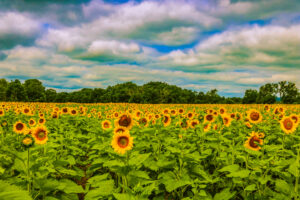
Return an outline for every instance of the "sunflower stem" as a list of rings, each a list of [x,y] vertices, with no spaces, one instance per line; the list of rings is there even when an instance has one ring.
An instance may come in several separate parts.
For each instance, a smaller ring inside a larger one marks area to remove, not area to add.
[[[30,169],[30,148],[28,148],[27,153],[27,178],[28,184],[27,182],[27,187],[29,194],[31,191],[31,184]]]
[[[297,150],[297,156],[296,165],[297,163],[296,172],[296,176],[295,174],[296,178],[295,183],[295,188],[294,188],[296,199],[298,199],[298,191],[299,177],[299,169],[298,171],[299,163],[299,147]]]

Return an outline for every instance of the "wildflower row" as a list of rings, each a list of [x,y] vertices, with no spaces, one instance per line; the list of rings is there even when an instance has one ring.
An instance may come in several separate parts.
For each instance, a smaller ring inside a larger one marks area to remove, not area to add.
[[[125,200],[206,199],[220,200],[233,199],[299,199],[299,163],[300,155],[299,105],[185,105],[175,104],[163,105],[141,104],[78,104],[30,103],[1,103],[0,112],[0,199],[12,200],[37,199],[49,200],[64,199],[69,200],[76,199],[110,199]]]

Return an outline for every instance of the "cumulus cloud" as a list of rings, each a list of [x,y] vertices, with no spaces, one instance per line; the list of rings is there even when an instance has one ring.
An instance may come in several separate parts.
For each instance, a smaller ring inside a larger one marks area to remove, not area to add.
[[[233,30],[224,31],[223,33],[217,34],[198,44],[195,48],[188,51],[177,50],[165,55],[161,56],[160,60],[165,61],[169,61],[171,65],[179,65],[200,67],[204,64],[210,65],[211,64],[217,64],[221,62],[231,64],[234,68],[236,65],[253,64],[260,66],[285,65],[286,64],[296,67],[300,64],[300,59],[297,52],[300,52],[300,25],[294,25],[287,27],[273,26],[273,25],[261,27],[262,26],[255,26]]]
[[[15,12],[0,12],[0,49],[8,49],[14,47],[15,45],[22,44],[26,44],[30,42],[35,38],[38,33],[40,29],[40,24],[27,15]]]

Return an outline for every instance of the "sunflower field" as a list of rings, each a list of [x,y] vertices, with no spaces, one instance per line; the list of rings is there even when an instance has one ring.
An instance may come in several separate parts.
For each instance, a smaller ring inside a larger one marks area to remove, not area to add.
[[[96,200],[100,199],[135,200],[176,200],[209,199],[218,200],[241,199],[300,199],[299,175],[300,141],[299,115],[300,105],[212,105],[171,104],[165,105],[155,104],[130,104],[126,103],[112,104],[4,103],[0,104],[0,200]]]

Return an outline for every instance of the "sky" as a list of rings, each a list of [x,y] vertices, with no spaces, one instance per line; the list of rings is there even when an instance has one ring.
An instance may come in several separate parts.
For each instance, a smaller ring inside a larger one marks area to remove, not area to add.
[[[18,79],[22,81],[33,78],[39,79],[48,88],[53,88],[59,91],[72,91],[84,88],[105,88],[110,85],[131,81],[139,85],[152,81],[159,81],[189,89],[206,92],[216,87],[220,95],[241,97],[246,89],[257,89],[265,83],[274,83],[284,80],[294,82],[300,89],[300,0],[294,0],[145,0],[110,0],[0,0],[0,77],[9,80]]]

